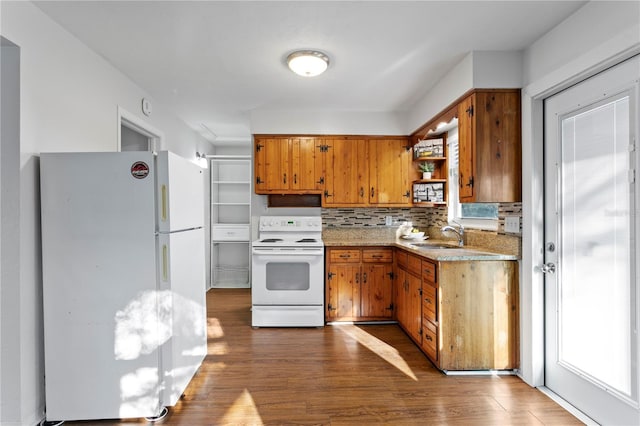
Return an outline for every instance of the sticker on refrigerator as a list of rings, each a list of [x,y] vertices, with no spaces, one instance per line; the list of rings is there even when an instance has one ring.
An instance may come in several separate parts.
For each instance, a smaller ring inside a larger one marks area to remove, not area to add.
[[[145,162],[139,161],[134,163],[131,167],[131,173],[134,178],[139,179],[143,179],[147,177],[149,173],[149,167]]]

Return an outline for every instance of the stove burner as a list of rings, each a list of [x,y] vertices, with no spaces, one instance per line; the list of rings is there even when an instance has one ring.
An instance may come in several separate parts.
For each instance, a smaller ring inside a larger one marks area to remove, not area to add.
[[[298,243],[307,243],[316,242],[316,239],[312,238],[304,238],[297,241],[295,242]]]
[[[266,243],[272,243],[284,241],[282,239],[278,238],[267,238],[269,239],[264,239],[259,242]]]

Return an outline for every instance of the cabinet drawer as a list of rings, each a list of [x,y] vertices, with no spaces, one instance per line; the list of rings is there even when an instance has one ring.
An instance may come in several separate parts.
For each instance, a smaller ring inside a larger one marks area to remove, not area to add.
[[[437,340],[438,329],[435,325],[428,320],[424,319],[422,324],[423,336],[422,347],[428,356],[435,362],[438,360],[438,338]]]
[[[250,241],[250,231],[248,225],[212,225],[212,241]]]
[[[361,258],[361,251],[357,249],[331,249],[330,251],[329,258],[332,263],[359,263]]]
[[[427,281],[433,284],[437,283],[436,266],[433,262],[423,260],[422,263],[422,276],[423,280]]]
[[[423,285],[423,299],[422,303],[423,311],[423,316],[432,322],[437,323],[437,289],[427,284],[428,285]]]
[[[408,257],[408,253],[404,251],[400,250],[396,250],[396,261],[398,266],[406,270],[407,268]]]
[[[422,262],[421,257],[416,256],[411,254],[408,255],[407,264],[407,270],[415,275],[419,277],[421,273],[421,268]]]
[[[363,262],[372,263],[388,263],[392,262],[393,258],[392,249],[363,249],[362,256]]]

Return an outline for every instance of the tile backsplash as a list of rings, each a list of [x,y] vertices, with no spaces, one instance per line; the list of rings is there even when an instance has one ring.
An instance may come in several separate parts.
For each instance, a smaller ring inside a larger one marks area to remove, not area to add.
[[[442,226],[447,225],[447,207],[441,207],[427,208],[421,207],[413,208],[323,208],[321,212],[324,229],[343,230],[358,228],[373,228],[386,229],[391,228],[385,224],[386,216],[391,216],[393,221],[392,227],[398,227],[401,221],[411,221],[417,227],[425,231],[432,239],[450,239],[455,237],[443,235],[441,231]],[[467,227],[465,234],[466,243],[472,246],[483,247],[500,252],[521,255],[521,233],[505,233],[504,228],[505,216],[518,216],[522,224],[522,203],[500,203],[498,210],[498,231],[490,231],[475,229]]]
[[[355,227],[385,227],[386,216],[391,216],[393,221],[393,226],[397,227],[400,221],[412,221],[417,227],[423,227],[446,222],[446,218],[447,212],[446,208],[436,208],[432,209],[418,208],[323,208],[321,213],[324,227],[354,228]]]
[[[447,224],[447,206],[429,208],[420,207],[408,208],[324,208],[321,211],[323,222],[323,227],[330,228],[336,227],[341,228],[364,227],[385,227],[386,216],[392,216],[393,226],[398,226],[398,221],[411,221],[416,227],[423,228],[435,226],[441,227]],[[498,210],[498,234],[504,234],[504,222],[506,216],[518,216],[521,223],[522,209],[522,203],[500,203]]]

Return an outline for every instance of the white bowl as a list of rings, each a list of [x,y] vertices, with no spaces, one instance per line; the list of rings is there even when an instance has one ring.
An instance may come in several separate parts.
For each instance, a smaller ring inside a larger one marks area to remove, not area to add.
[[[423,232],[419,232],[415,233],[410,233],[403,236],[403,238],[408,239],[423,239],[425,233]]]

